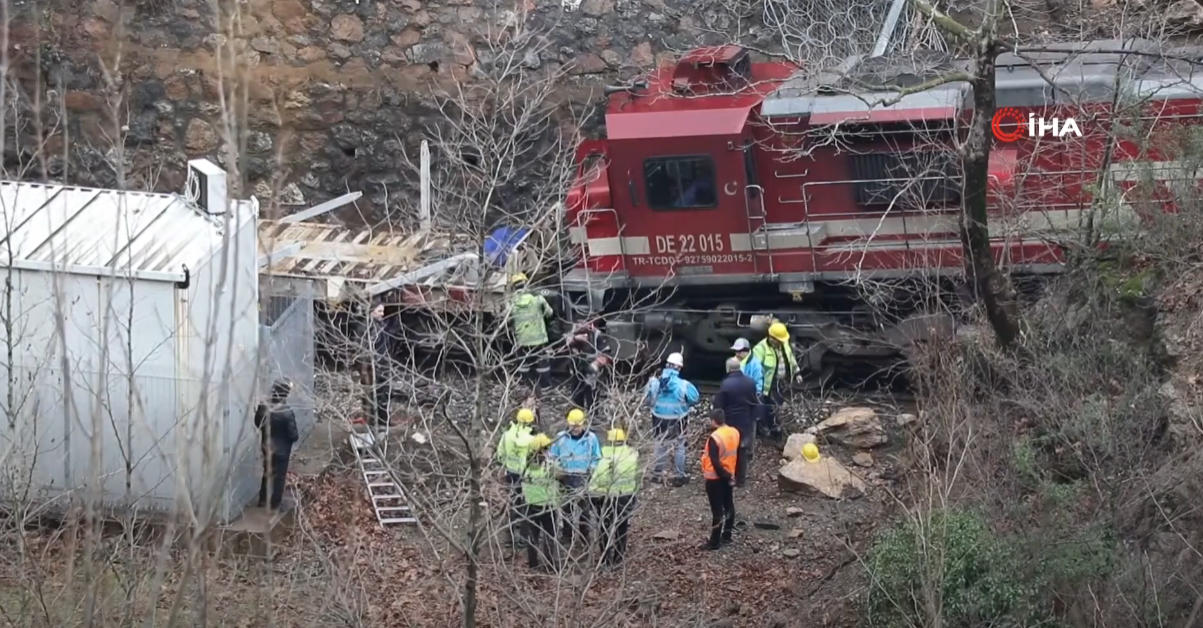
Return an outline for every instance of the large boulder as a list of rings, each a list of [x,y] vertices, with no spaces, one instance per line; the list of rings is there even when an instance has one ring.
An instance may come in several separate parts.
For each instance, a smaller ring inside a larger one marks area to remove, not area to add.
[[[1162,14],[1167,22],[1177,26],[1196,29],[1203,25],[1203,7],[1195,0],[1180,0],[1163,10]]]
[[[779,486],[782,490],[809,495],[815,495],[836,499],[862,497],[867,487],[865,483],[854,475],[836,459],[830,456],[823,456],[816,462],[809,462],[801,458],[789,462],[780,469],[778,478]]]
[[[888,443],[888,437],[874,409],[863,407],[849,407],[840,410],[819,424],[808,429],[808,433],[820,436],[826,441],[854,448],[869,449]]]
[[[802,458],[802,449],[805,444],[812,443],[816,443],[817,437],[813,434],[804,433],[800,434],[791,434],[788,439],[783,449],[783,457],[788,460],[795,460]]]

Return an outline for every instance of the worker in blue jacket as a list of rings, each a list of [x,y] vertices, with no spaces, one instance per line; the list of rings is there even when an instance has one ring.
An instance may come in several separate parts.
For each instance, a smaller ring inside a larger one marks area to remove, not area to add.
[[[740,360],[743,373],[753,380],[757,387],[757,391],[763,390],[764,385],[764,369],[760,360],[752,355],[752,347],[749,340],[745,338],[738,338],[732,347],[736,357]]]
[[[685,469],[685,432],[687,417],[692,408],[701,399],[698,390],[692,383],[680,377],[680,371],[683,367],[683,356],[679,353],[672,353],[667,358],[665,367],[658,378],[652,378],[647,385],[646,402],[652,406],[652,433],[656,440],[652,475],[661,476],[665,472],[669,443],[673,441],[675,476],[672,483],[677,486],[684,485],[688,480]]]
[[[585,412],[574,407],[567,415],[568,430],[560,431],[547,453],[562,474],[560,480],[566,490],[562,501],[565,517],[563,535],[565,543],[581,542],[588,546],[589,532],[588,512],[590,504],[587,489],[590,475],[601,459],[601,446],[596,434],[587,429]]]

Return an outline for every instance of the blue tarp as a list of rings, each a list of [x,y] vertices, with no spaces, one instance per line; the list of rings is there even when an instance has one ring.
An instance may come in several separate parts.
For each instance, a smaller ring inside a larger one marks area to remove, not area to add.
[[[488,237],[484,244],[484,253],[488,262],[498,267],[504,267],[509,255],[513,253],[515,249],[530,233],[530,229],[526,227],[507,227],[496,228]]]

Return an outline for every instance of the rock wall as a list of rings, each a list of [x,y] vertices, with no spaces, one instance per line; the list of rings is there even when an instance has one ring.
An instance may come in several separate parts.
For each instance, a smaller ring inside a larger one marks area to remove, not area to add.
[[[213,3],[196,0],[139,0],[122,7],[109,0],[47,8],[15,17],[8,42],[27,101],[42,90],[47,154],[59,155],[65,137],[70,138],[68,181],[90,185],[115,186],[113,138],[121,127],[133,184],[165,190],[182,190],[186,159],[205,155],[224,163],[219,58],[233,47],[224,33],[235,33],[248,92],[247,129],[235,133],[247,143],[241,162],[252,189],[261,195],[279,189],[282,204],[311,205],[354,189],[365,192],[368,218],[385,213],[385,198],[402,198],[414,183],[401,155],[414,155],[426,125],[439,122],[432,91],[470,80],[488,60],[490,34],[521,21],[541,36],[536,47],[521,60],[528,72],[568,71],[557,96],[579,111],[600,101],[600,86],[620,75],[637,74],[709,38],[697,24],[700,4],[669,0],[585,0],[576,12],[565,12],[557,0],[502,0],[500,4],[457,0],[249,0],[237,4],[237,19],[218,30]],[[35,161],[34,149],[8,150],[8,166]],[[364,203],[341,214],[348,221],[363,221]],[[21,123],[18,132],[29,136],[35,125]],[[64,167],[52,158],[51,178]],[[54,111],[61,104],[65,120]]]

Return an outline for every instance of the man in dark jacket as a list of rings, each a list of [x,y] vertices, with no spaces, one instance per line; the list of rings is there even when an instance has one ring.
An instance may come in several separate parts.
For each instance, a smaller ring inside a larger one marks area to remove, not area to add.
[[[368,363],[371,369],[370,378],[366,383],[370,385],[371,391],[369,402],[369,421],[376,429],[383,429],[388,426],[390,418],[391,384],[394,373],[393,342],[397,333],[393,323],[385,318],[385,308],[383,303],[376,303],[370,313],[370,318],[366,326],[366,348],[369,358]]]
[[[752,459],[755,440],[755,426],[760,404],[756,382],[743,372],[740,358],[734,357],[727,360],[726,365],[727,373],[714,399],[713,407],[722,410],[726,418],[726,424],[738,430],[740,437],[735,478],[737,487],[744,486]]]
[[[603,379],[605,371],[611,360],[609,353],[610,346],[606,339],[594,323],[588,322],[577,327],[567,339],[572,360],[571,403],[595,419],[599,416],[598,407],[604,384]]]
[[[291,383],[284,381],[278,381],[273,384],[270,400],[270,406],[261,403],[256,410],[254,420],[261,437],[261,448],[263,456],[263,474],[259,491],[258,506],[262,507],[269,504],[272,510],[278,510],[281,505],[284,492],[286,476],[293,446],[299,439],[299,435],[294,412],[286,403],[291,390]],[[268,495],[269,484],[271,489],[269,502]]]

